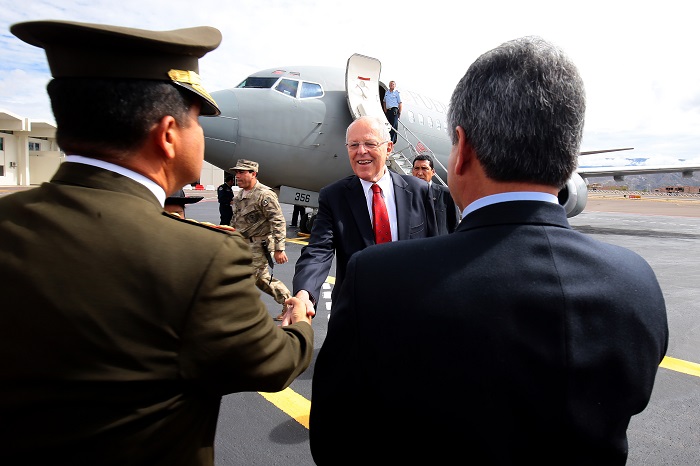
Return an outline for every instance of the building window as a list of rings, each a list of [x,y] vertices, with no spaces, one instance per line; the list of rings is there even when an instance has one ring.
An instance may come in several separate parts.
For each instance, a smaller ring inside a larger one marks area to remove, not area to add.
[[[36,142],[29,142],[28,144],[30,152],[31,151],[40,151],[41,149],[40,143]]]

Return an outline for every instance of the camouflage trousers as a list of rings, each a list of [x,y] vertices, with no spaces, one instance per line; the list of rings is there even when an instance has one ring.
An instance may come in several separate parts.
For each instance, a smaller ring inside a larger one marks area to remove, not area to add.
[[[272,296],[277,303],[284,304],[285,300],[291,297],[291,293],[284,283],[275,277],[271,277],[268,267],[268,263],[263,251],[260,240],[250,243],[252,254],[252,262],[255,272],[256,286],[262,291]],[[270,251],[271,254],[274,258],[274,251]]]

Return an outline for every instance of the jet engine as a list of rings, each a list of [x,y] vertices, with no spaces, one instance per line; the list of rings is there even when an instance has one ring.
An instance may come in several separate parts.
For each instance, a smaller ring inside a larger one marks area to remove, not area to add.
[[[559,204],[565,208],[567,217],[573,217],[581,213],[585,208],[587,201],[587,186],[583,178],[579,174],[574,173],[571,178],[567,181],[565,185],[558,194],[558,198]]]

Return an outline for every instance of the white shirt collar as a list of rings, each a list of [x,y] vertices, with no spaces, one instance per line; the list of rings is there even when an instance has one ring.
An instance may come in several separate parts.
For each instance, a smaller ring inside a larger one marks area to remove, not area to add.
[[[511,201],[522,201],[529,200],[549,202],[558,204],[558,200],[556,196],[548,193],[538,192],[509,192],[505,193],[500,193],[483,197],[469,204],[464,210],[462,214],[462,219],[468,214],[480,208],[493,204]]]
[[[163,207],[166,197],[165,191],[156,183],[148,178],[136,172],[121,166],[101,160],[77,155],[68,155],[65,162],[80,163],[93,166],[114,172],[129,178],[141,184],[150,190],[156,197],[160,203]]]

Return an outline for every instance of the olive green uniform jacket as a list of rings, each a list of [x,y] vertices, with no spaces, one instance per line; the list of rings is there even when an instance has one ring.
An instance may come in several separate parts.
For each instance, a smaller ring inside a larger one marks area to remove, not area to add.
[[[49,184],[0,198],[0,295],[4,296],[0,317],[0,418],[4,433],[0,441],[0,464],[84,464],[213,465],[213,446],[221,395],[245,391],[280,391],[309,366],[313,350],[313,329],[305,322],[277,328],[253,283],[250,251],[243,237],[165,215],[156,197],[142,185],[122,175],[88,165],[65,162]]]

